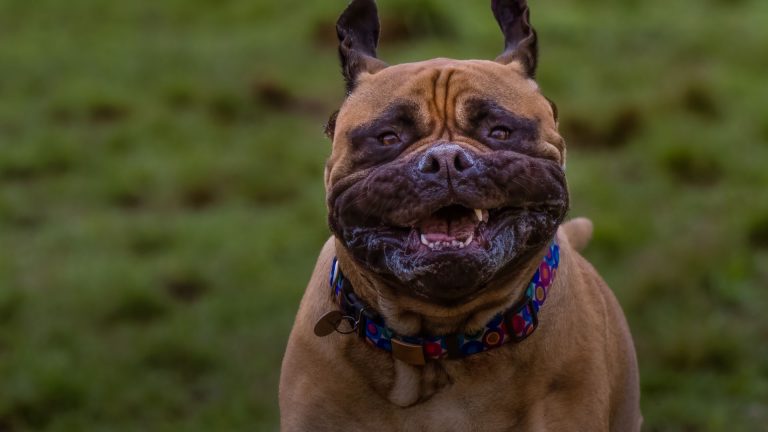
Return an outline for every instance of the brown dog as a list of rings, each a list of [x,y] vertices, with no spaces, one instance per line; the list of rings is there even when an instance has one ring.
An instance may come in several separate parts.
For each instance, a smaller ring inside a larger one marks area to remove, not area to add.
[[[541,93],[533,78],[537,60],[536,39],[525,0],[494,0],[491,6],[505,36],[506,51],[494,61],[460,61],[444,59],[390,66],[375,58],[379,27],[374,0],[353,0],[337,24],[343,70],[348,86],[348,98],[328,126],[334,145],[325,176],[330,225],[334,235],[323,248],[300,307],[283,362],[280,389],[281,424],[284,431],[638,431],[641,423],[636,355],[625,318],[613,294],[588,262],[577,253],[591,237],[591,222],[580,219],[561,225],[569,204],[564,172],[565,144],[557,130],[556,109]]]

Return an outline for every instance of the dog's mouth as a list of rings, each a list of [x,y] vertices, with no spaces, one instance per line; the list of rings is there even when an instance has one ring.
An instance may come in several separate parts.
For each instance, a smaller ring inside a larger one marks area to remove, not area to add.
[[[373,236],[389,246],[383,248],[387,270],[409,286],[409,291],[412,295],[442,302],[455,302],[475,293],[515,259],[525,259],[526,254],[550,239],[562,213],[562,205],[543,203],[531,203],[494,208],[477,208],[454,204],[441,207],[425,216],[421,216],[410,226],[380,225]],[[369,258],[376,255],[364,255]]]
[[[490,248],[495,238],[508,230],[514,230],[516,224],[520,223],[520,218],[534,218],[538,216],[546,216],[552,209],[547,204],[513,206],[487,209],[477,208],[471,208],[456,204],[441,207],[417,221],[409,228],[403,228],[391,227],[390,235],[396,238],[398,233],[407,234],[404,239],[404,250],[409,255],[426,255],[437,254],[444,255],[454,253],[469,253]]]
[[[434,251],[461,250],[470,246],[473,242],[477,244],[484,244],[483,227],[488,220],[489,211],[481,209],[472,209],[459,205],[451,205],[441,208],[417,223],[412,229],[412,238],[414,234],[418,236],[420,249]]]
[[[454,304],[476,294],[505,269],[511,269],[552,238],[564,211],[563,204],[537,204],[490,208],[469,207],[453,204],[441,207],[405,226],[390,225],[380,220],[378,224],[369,227],[359,226],[350,229],[346,244],[357,258],[387,280],[400,286],[410,295],[445,304]]]

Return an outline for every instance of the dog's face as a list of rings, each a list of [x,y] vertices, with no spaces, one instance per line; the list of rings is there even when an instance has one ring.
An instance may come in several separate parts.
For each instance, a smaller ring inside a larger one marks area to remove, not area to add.
[[[444,305],[464,300],[496,282],[528,260],[552,239],[569,206],[564,172],[565,154],[564,142],[558,133],[555,108],[541,93],[532,77],[536,62],[535,35],[529,24],[525,1],[494,1],[493,9],[506,37],[507,51],[495,61],[462,61],[439,59],[389,67],[374,57],[379,24],[373,0],[354,0],[339,21],[340,54],[350,93],[332,124],[333,151],[325,171],[330,227],[356,261],[402,293]]]

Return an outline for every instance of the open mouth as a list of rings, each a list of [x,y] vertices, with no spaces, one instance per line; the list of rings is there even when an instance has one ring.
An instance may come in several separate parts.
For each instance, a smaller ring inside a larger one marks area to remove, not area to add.
[[[486,245],[483,236],[483,227],[488,222],[489,212],[483,209],[472,209],[459,205],[451,205],[439,209],[415,225],[412,231],[412,237],[417,236],[420,248],[432,251],[439,251],[460,250],[469,247],[473,242],[482,246]]]

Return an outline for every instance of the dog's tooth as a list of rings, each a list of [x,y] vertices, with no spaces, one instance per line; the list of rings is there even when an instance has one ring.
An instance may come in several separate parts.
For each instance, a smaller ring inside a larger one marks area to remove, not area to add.
[[[420,240],[423,245],[429,246],[430,244],[426,238],[427,237],[423,234],[420,235]]]
[[[467,240],[463,243],[464,247],[470,246],[469,245],[472,241],[474,237],[474,233],[472,233]]]
[[[475,208],[474,211],[476,217],[479,223],[483,221],[483,211],[480,209]]]

